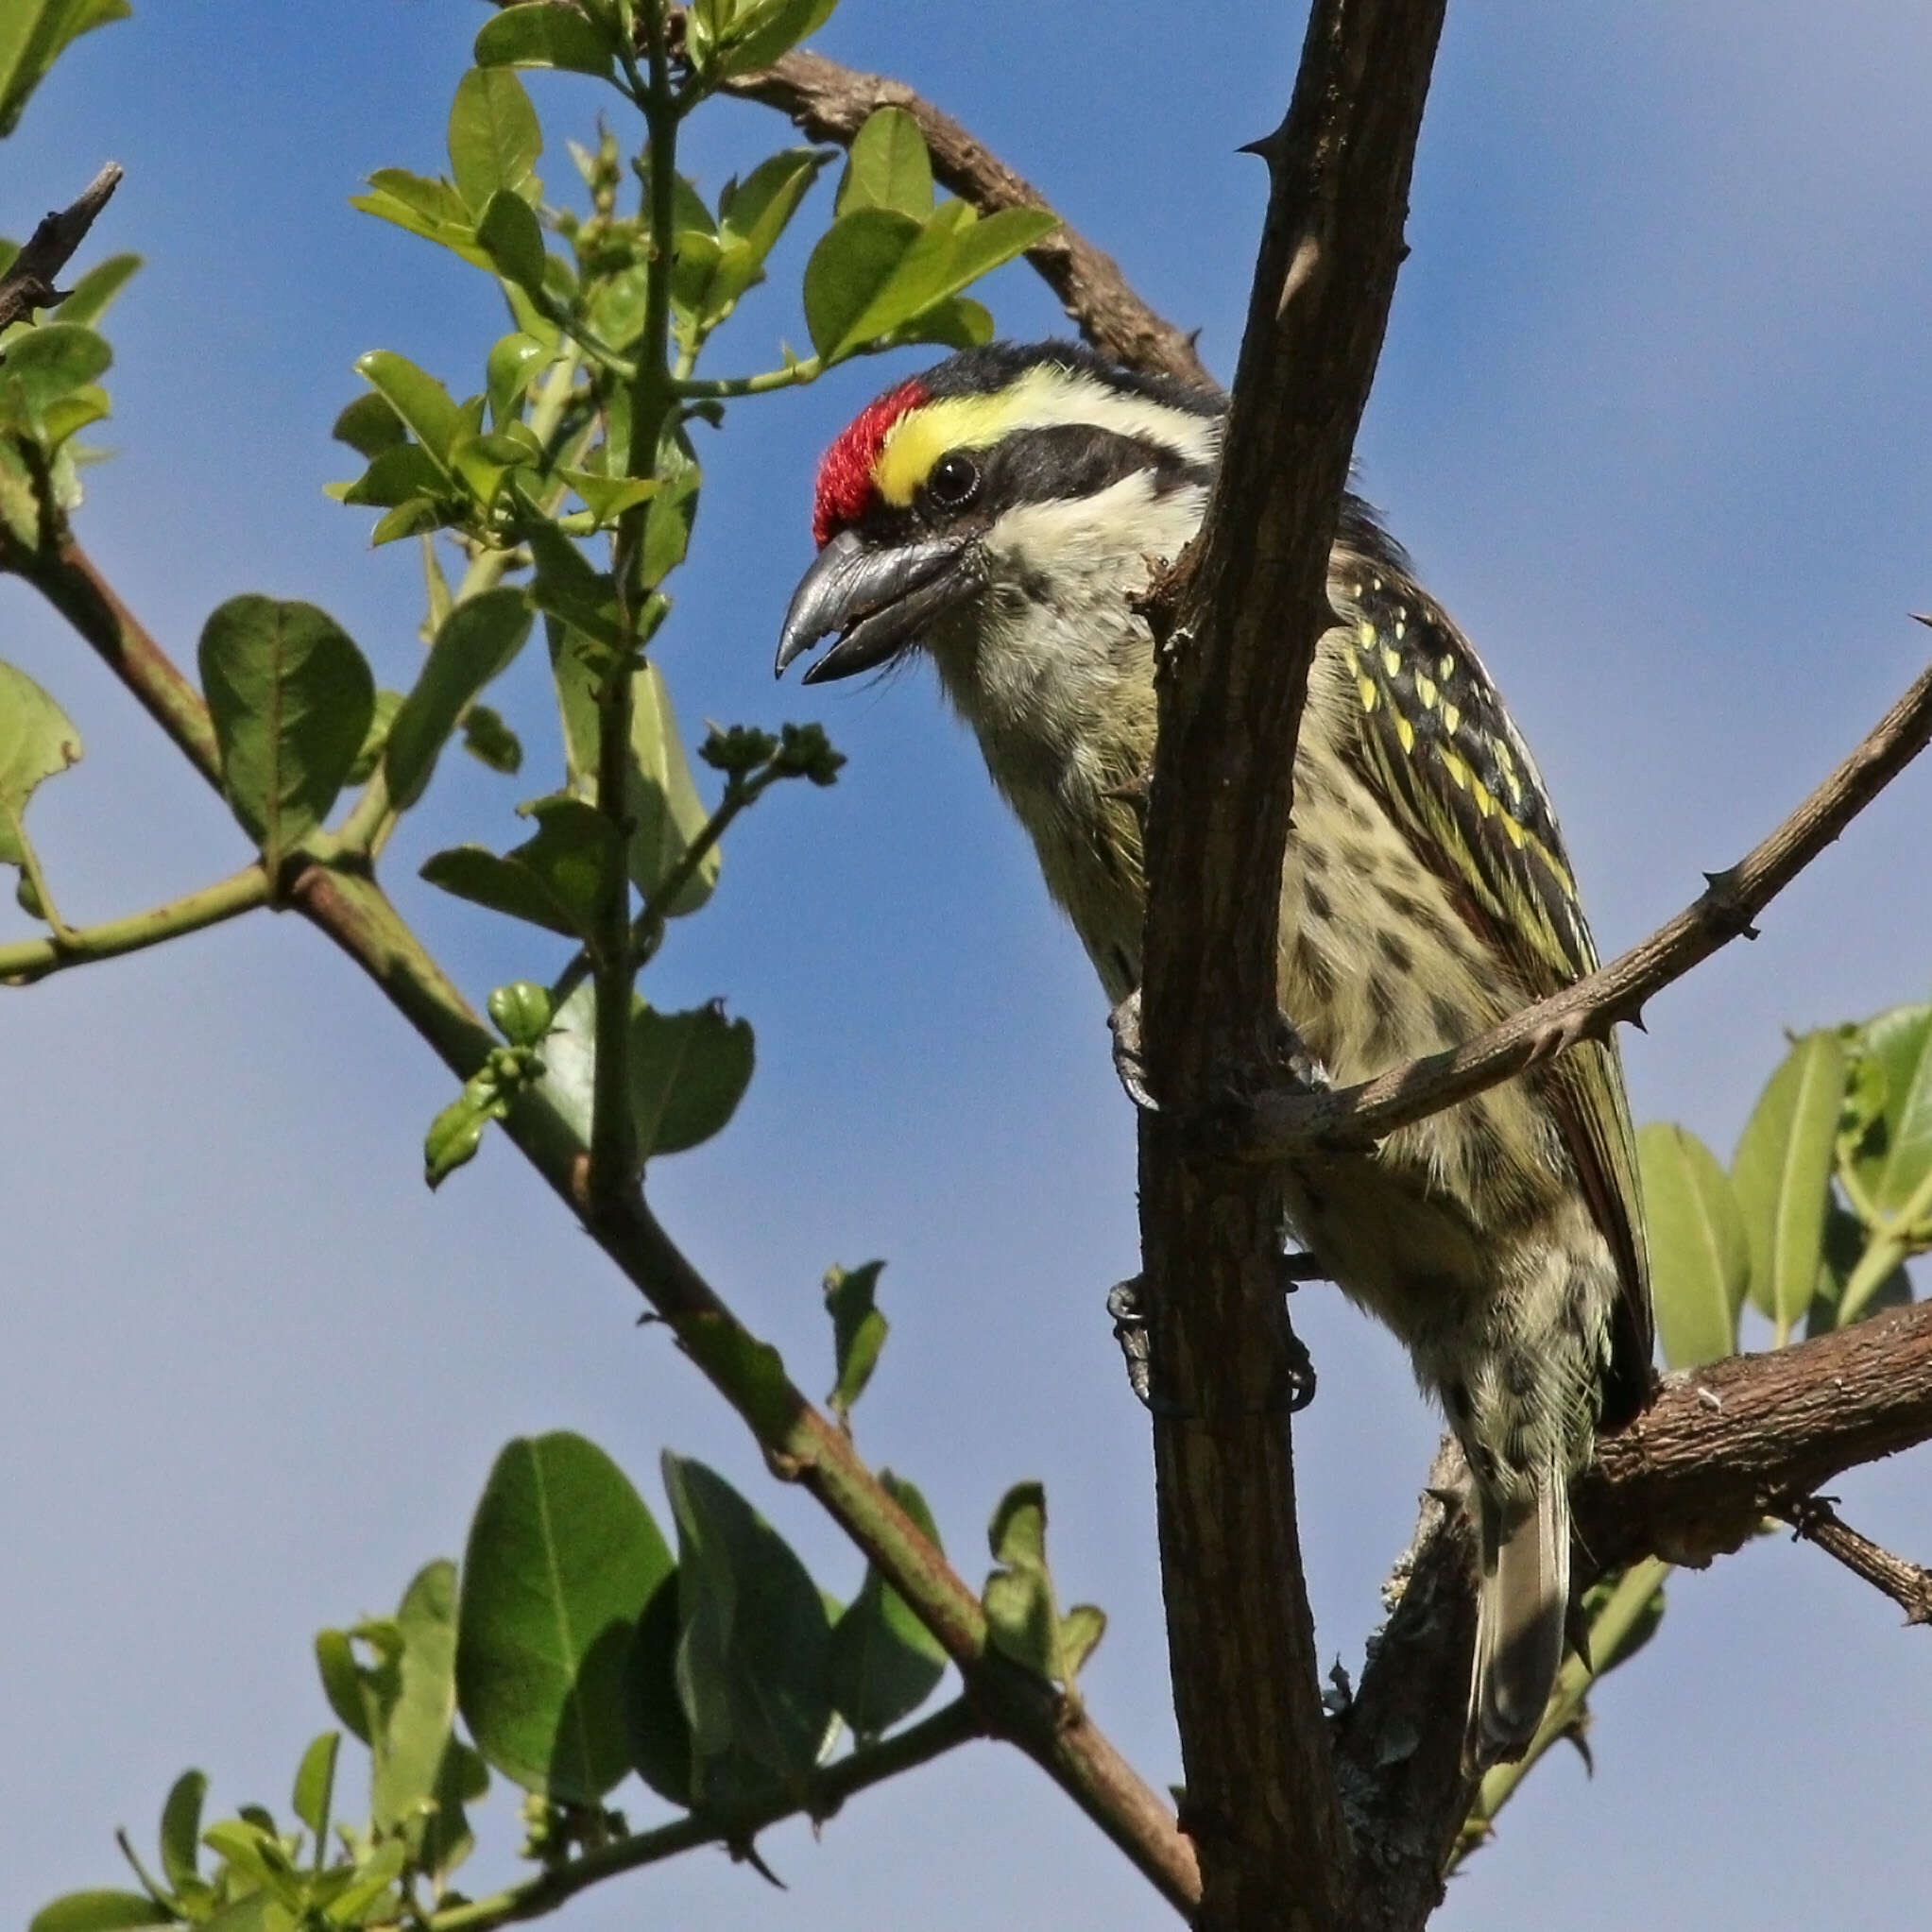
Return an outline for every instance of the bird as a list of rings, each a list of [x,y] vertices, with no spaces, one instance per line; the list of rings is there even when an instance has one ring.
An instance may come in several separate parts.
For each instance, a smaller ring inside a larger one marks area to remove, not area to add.
[[[817,471],[812,529],[817,549],[781,624],[778,674],[829,637],[804,681],[836,681],[923,652],[1034,846],[1043,876],[1116,1006],[1138,991],[1145,898],[1141,810],[1155,741],[1154,644],[1137,599],[1200,527],[1215,476],[1227,404],[1218,387],[1116,366],[1081,344],[997,342],[962,351],[878,396],[831,444]],[[1647,1252],[1632,1124],[1616,1043],[1587,1039],[1550,1062],[1384,1138],[1373,1152],[1294,1158],[1279,1174],[1288,1225],[1321,1274],[1395,1332],[1464,1452],[1478,1529],[1477,1633],[1465,1731],[1465,1765],[1520,1758],[1540,1723],[1564,1653],[1570,1608],[1569,1485],[1601,1432],[1624,1426],[1649,1400],[1652,1340]],[[1348,1085],[1458,1043],[1596,968],[1598,958],[1543,778],[1481,661],[1363,500],[1342,498],[1326,583],[1334,621],[1318,641],[1293,767],[1291,821],[1280,891],[1279,1007],[1323,1078]]]

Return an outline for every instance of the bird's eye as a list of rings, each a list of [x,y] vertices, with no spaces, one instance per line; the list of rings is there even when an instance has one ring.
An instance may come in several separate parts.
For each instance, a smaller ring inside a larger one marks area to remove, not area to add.
[[[968,504],[978,493],[981,484],[981,474],[978,467],[971,458],[958,451],[944,455],[934,466],[928,480],[927,489],[930,499],[937,507],[948,510],[957,510]]]

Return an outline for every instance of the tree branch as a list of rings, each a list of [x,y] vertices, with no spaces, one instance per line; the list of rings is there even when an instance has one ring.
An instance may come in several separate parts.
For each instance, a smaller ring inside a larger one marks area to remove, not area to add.
[[[877,1744],[860,1749],[812,1774],[802,1794],[786,1793],[757,1805],[724,1813],[697,1810],[662,1826],[619,1839],[487,1897],[436,1910],[419,1922],[429,1932],[491,1932],[500,1925],[543,1916],[597,1883],[709,1843],[725,1843],[735,1849],[748,1846],[760,1830],[804,1811],[817,1823],[834,1815],[850,1796],[940,1756],[985,1732],[968,1698],[959,1698],[925,1718]]]
[[[677,1337],[679,1343],[752,1429],[775,1476],[803,1484],[900,1594],[955,1661],[986,1732],[1017,1744],[1052,1777],[1177,1908],[1187,1913],[1200,1894],[1194,1853],[1171,1811],[1076,1703],[991,1649],[980,1600],[859,1459],[848,1439],[787,1378],[777,1352],[748,1332],[673,1241],[639,1193],[600,1214],[588,1194],[588,1154],[573,1129],[537,1094],[525,1089],[504,1125],[513,1141]],[[373,881],[364,871],[310,861],[286,882],[286,900],[358,965],[460,1081],[479,1070],[496,1041]],[[47,554],[11,557],[7,564],[48,597],[212,783],[220,785],[213,729],[200,696],[71,540]]]
[[[1774,1506],[1771,1513],[1792,1527],[1794,1539],[1813,1543],[1846,1567],[1890,1598],[1906,1614],[1906,1625],[1932,1624],[1932,1570],[1898,1557],[1844,1523],[1832,1506],[1835,1499],[1812,1495]]]
[[[1653,1405],[1627,1428],[1599,1442],[1598,1459],[1573,1488],[1576,1587],[1650,1556],[1696,1566],[1750,1540],[1769,1508],[1813,1492],[1848,1469],[1932,1440],[1932,1305],[1921,1303],[1783,1350],[1729,1359],[1667,1378]],[[1464,1511],[1427,1497],[1402,1598],[1375,1646],[1355,1700],[1337,1722],[1334,1742],[1347,1816],[1382,1890],[1381,1926],[1419,1927],[1442,1897],[1442,1876],[1477,1788],[1460,1769],[1463,1701],[1474,1633],[1473,1538]],[[1459,1488],[1460,1459],[1451,1449],[1431,1473],[1431,1489]]]
[[[0,279],[0,331],[30,316],[34,309],[51,307],[64,299],[67,293],[55,287],[55,280],[77,249],[120,181],[123,172],[117,163],[106,163],[75,201],[64,210],[48,212]]]
[[[1051,208],[1045,197],[953,119],[898,80],[847,68],[808,52],[792,52],[767,69],[734,77],[725,83],[724,92],[761,102],[786,115],[809,137],[847,145],[869,114],[885,105],[903,108],[919,123],[939,183],[984,214],[1014,207]],[[1128,366],[1205,384],[1212,381],[1194,351],[1192,337],[1160,316],[1135,293],[1116,263],[1065,223],[1027,252],[1027,259],[1047,282],[1085,338],[1103,354]]]
[[[1228,1069],[1270,1064],[1276,1040],[1279,894],[1252,887],[1282,872],[1300,716],[1316,640],[1332,622],[1325,583],[1341,498],[1393,298],[1412,158],[1444,9],[1438,0],[1317,0],[1288,118],[1257,149],[1270,164],[1272,189],[1219,475],[1204,528],[1157,608],[1159,727],[1147,836],[1149,892],[1142,1011],[1151,1084],[1184,1115],[1218,1089]],[[1202,1855],[1205,1928],[1361,1923],[1356,1858],[1330,1760],[1295,1526],[1279,1260],[1280,1200],[1273,1173],[1214,1162],[1167,1111],[1141,1117],[1141,1226],[1152,1354],[1163,1576],[1188,1794],[1185,1820]]]
[[[1780,826],[1733,867],[1712,875],[1700,898],[1608,966],[1456,1048],[1413,1062],[1354,1086],[1320,1093],[1287,1084],[1253,1093],[1240,1141],[1240,1156],[1267,1166],[1307,1152],[1363,1149],[1390,1132],[1480,1092],[1588,1038],[1605,1038],[1617,1021],[1636,1023],[1649,999],[1738,936],[1755,937],[1753,920],[1932,740],[1932,668],[1920,675],[1847,759]]]

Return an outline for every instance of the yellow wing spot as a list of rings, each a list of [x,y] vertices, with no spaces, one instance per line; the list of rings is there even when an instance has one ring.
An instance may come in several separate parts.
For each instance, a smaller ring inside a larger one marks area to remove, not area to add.
[[[1444,751],[1443,763],[1449,776],[1460,788],[1467,788],[1471,779],[1470,768],[1462,757],[1453,751]]]
[[[1358,691],[1365,712],[1374,712],[1379,694],[1377,687],[1372,678],[1366,675],[1360,675],[1358,679]]]
[[[1358,624],[1357,637],[1362,649],[1373,649],[1376,640],[1376,634],[1375,626],[1370,621],[1364,620]]]
[[[1523,796],[1522,784],[1512,768],[1505,764],[1500,767],[1503,779],[1513,803],[1520,806]]]
[[[1462,714],[1459,707],[1452,702],[1445,700],[1443,707],[1443,715],[1445,727],[1447,732],[1453,735],[1459,727]]]
[[[1417,694],[1425,709],[1434,709],[1438,696],[1438,690],[1434,682],[1419,672],[1415,681]]]
[[[1408,719],[1399,713],[1394,713],[1394,723],[1399,742],[1405,753],[1412,753],[1415,743],[1415,733]]]
[[[1488,817],[1496,808],[1496,801],[1482,781],[1472,774],[1469,780],[1469,789],[1479,814]]]
[[[1378,575],[1372,579],[1372,590],[1377,593],[1381,592],[1384,587],[1383,579]]]
[[[1392,646],[1385,645],[1381,653],[1383,665],[1388,675],[1393,678],[1398,675],[1402,667],[1402,658],[1400,653]]]
[[[1524,827],[1507,812],[1499,812],[1497,815],[1499,824],[1513,845],[1519,849],[1524,846],[1527,835]]]
[[[1453,675],[1455,667],[1455,660],[1452,655],[1445,654],[1439,659],[1438,672],[1443,681],[1447,682]]]

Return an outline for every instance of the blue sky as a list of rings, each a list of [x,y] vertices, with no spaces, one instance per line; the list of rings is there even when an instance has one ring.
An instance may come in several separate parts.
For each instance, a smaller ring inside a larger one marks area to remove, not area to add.
[[[743,1483],[841,1593],[859,1565],[805,1498],[772,1489],[739,1428],[503,1146],[431,1199],[419,1181],[420,1132],[451,1083],[375,996],[303,926],[267,916],[0,1000],[9,1099],[0,1135],[10,1341],[0,1362],[1,1539],[14,1582],[0,1603],[5,1920],[72,1886],[115,1882],[114,1823],[145,1841],[174,1772],[205,1766],[218,1803],[284,1802],[297,1753],[327,1718],[307,1656],[314,1629],[387,1608],[422,1560],[457,1549],[490,1457],[509,1433],[569,1426],[600,1440],[653,1496],[659,1445],[704,1457]],[[1932,18],[1915,5],[1571,8],[1452,8],[1417,170],[1408,261],[1359,453],[1364,484],[1499,677],[1553,787],[1606,952],[1640,937],[1757,837],[1852,744],[1924,659],[1932,501],[1932,261],[1923,246]],[[820,717],[852,761],[833,793],[774,797],[733,837],[718,898],[653,967],[660,1004],[723,996],[759,1028],[760,1077],[726,1137],[652,1176],[665,1219],[809,1387],[827,1375],[820,1270],[882,1254],[893,1342],[858,1418],[861,1449],[922,1482],[963,1569],[979,1574],[985,1515],[1009,1480],[1046,1478],[1057,1575],[1114,1619],[1086,1681],[1097,1716],[1155,1783],[1175,1776],[1143,1420],[1124,1391],[1101,1300],[1134,1260],[1132,1126],[1108,1068],[1102,999],[977,761],[921,672],[877,688],[773,689],[777,618],[804,561],[816,453],[905,357],[748,410],[710,444],[699,542],[658,656],[687,722]],[[501,311],[473,272],[346,206],[370,168],[439,165],[444,108],[485,9],[470,0],[338,0],[331,7],[136,0],[136,19],[80,43],[0,153],[0,227],[18,233],[113,156],[128,173],[90,249],[140,248],[150,263],[113,316],[116,462],[94,473],[81,539],[182,659],[213,605],[245,589],[324,604],[397,685],[417,658],[414,563],[317,492],[348,467],[326,435],[364,349],[395,348],[470,388]],[[1672,1588],[1663,1634],[1598,1701],[1595,1781],[1565,1756],[1537,1773],[1440,1915],[1446,1928],[1623,1927],[1637,1884],[1652,1927],[1894,1925],[1921,1913],[1932,1648],[1821,1556],[1770,1540]],[[1233,363],[1264,180],[1236,149],[1279,117],[1301,31],[1291,8],[844,2],[821,48],[917,83],[1046,190],[1226,372]],[[765,1844],[788,1892],[705,1854],[592,1894],[570,1923],[766,1926],[1171,1923],[1164,1908],[1038,1772],[989,1744]],[[1809,1026],[1923,996],[1932,971],[1927,770],[1910,774],[1735,949],[1660,1000],[1627,1054],[1637,1116],[1682,1119],[1726,1154],[1788,1026]],[[0,652],[48,684],[81,727],[88,760],[35,804],[35,829],[69,917],[107,917],[233,869],[241,834],[114,685],[17,585],[0,583]],[[1354,1667],[1435,1434],[1393,1342],[1317,1289],[1296,1309],[1324,1381],[1297,1433],[1305,1545],[1324,1648]],[[549,783],[539,682],[521,666],[507,687],[534,760],[515,784],[452,758],[388,863],[402,903],[471,993],[553,963],[544,943],[415,882],[421,856],[459,837],[513,840],[512,803]],[[1925,1452],[1838,1484],[1853,1519],[1909,1553],[1932,1555]],[[782,122],[729,105],[693,128],[690,161],[707,187],[788,139]],[[750,368],[801,331],[784,264],[721,344],[721,367]],[[557,180],[600,105],[589,82],[539,86]],[[1017,267],[989,296],[1012,335],[1050,333],[1051,299]]]

